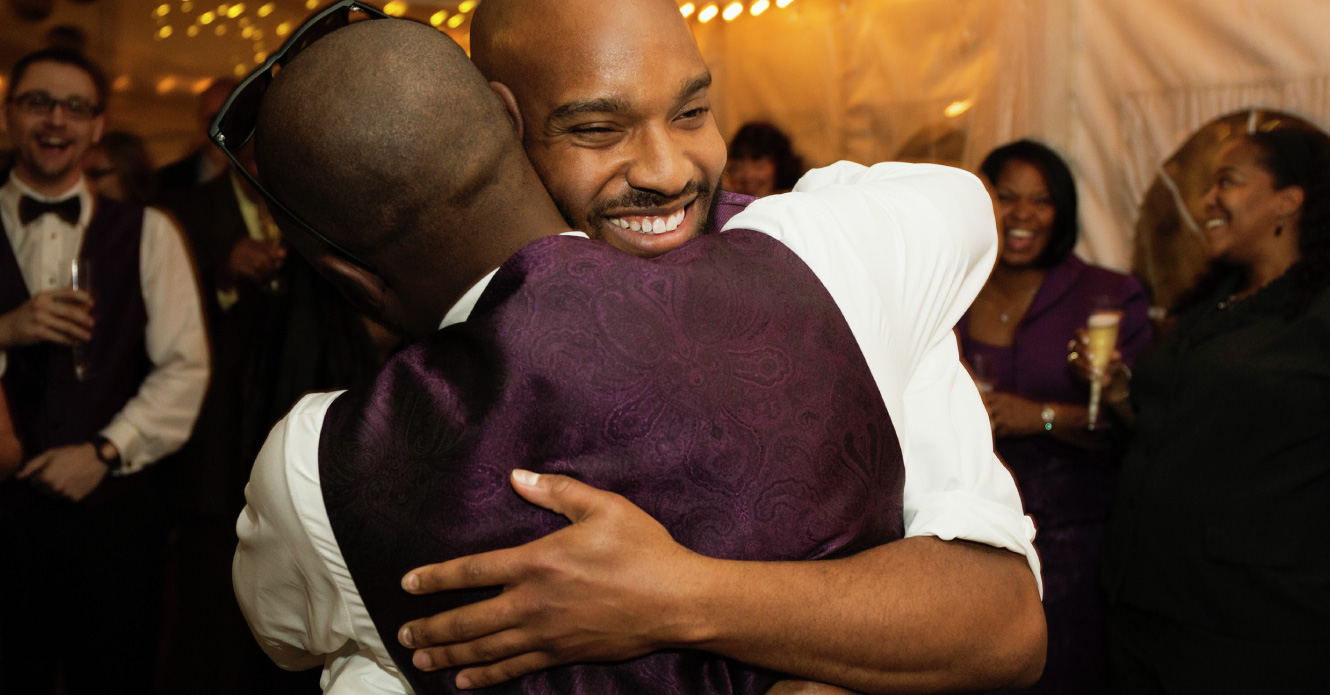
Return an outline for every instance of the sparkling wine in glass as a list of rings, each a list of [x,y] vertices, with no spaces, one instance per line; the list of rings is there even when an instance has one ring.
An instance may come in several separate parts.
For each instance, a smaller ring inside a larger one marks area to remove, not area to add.
[[[70,289],[91,293],[91,265],[88,260],[75,257],[69,263],[69,280],[67,284]],[[89,371],[89,367],[86,356],[86,347],[84,341],[74,341],[71,346],[73,366],[76,380],[81,382],[87,379]]]
[[[1101,309],[1093,312],[1087,322],[1087,339],[1089,356],[1093,375],[1090,386],[1090,397],[1088,407],[1088,429],[1092,430],[1096,428],[1101,399],[1102,379],[1111,360],[1113,352],[1116,347],[1122,315],[1122,311]]]

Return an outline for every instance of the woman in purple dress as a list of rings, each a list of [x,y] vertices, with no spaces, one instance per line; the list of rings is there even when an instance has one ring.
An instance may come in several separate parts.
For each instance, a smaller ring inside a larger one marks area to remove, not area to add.
[[[1088,431],[1088,386],[1067,367],[1067,346],[1095,309],[1111,307],[1122,311],[1119,345],[1122,361],[1128,365],[1151,340],[1147,299],[1141,284],[1133,277],[1082,262],[1071,252],[1078,236],[1076,188],[1068,167],[1053,151],[1038,143],[1022,139],[993,151],[980,167],[996,189],[1002,250],[991,278],[957,328],[963,352],[979,381],[996,435],[997,449],[1013,472],[1028,511],[1039,525],[1036,543],[1042,560],[1049,647],[1044,677],[1029,692],[1086,694],[1106,692],[1102,597],[1098,589],[1099,559],[1116,473],[1104,426]]]

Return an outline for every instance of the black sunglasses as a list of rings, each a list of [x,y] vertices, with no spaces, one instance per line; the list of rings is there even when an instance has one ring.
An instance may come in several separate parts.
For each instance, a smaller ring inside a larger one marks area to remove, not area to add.
[[[372,19],[391,19],[389,15],[358,0],[341,0],[318,12],[301,25],[284,45],[236,87],[212,121],[209,130],[209,137],[225,154],[240,174],[244,176],[269,203],[287,217],[293,220],[340,257],[370,272],[375,272],[374,266],[325,236],[279,201],[238,161],[236,155],[249,141],[255,132],[259,110],[263,96],[279,70],[309,45],[334,31],[350,24],[352,12],[362,12]]]

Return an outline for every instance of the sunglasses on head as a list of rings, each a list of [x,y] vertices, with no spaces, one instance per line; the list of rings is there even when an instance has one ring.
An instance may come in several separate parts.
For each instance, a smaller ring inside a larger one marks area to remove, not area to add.
[[[376,8],[356,0],[341,0],[314,14],[295,31],[284,45],[236,87],[212,121],[208,131],[210,139],[224,152],[234,167],[270,204],[343,259],[371,272],[376,271],[372,265],[325,236],[273,196],[237,159],[237,155],[253,136],[263,97],[279,70],[313,42],[351,23],[353,13],[362,13],[370,19],[391,19],[389,15]]]

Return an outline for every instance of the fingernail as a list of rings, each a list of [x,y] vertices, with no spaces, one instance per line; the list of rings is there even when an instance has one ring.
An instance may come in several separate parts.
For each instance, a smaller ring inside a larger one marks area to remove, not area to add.
[[[429,654],[423,651],[416,651],[413,656],[413,665],[422,670],[432,668],[433,664],[432,660]]]
[[[412,573],[405,576],[402,582],[403,589],[410,591],[414,591],[418,590],[420,583],[419,578],[416,574]]]
[[[533,486],[537,484],[540,476],[533,472],[521,469],[515,469],[512,473],[514,480],[519,484],[526,486]]]
[[[409,627],[403,627],[399,632],[399,643],[408,648],[412,646],[412,634]]]
[[[470,689],[472,686],[472,682],[469,677],[462,675],[458,675],[455,681],[457,688],[462,689]]]

